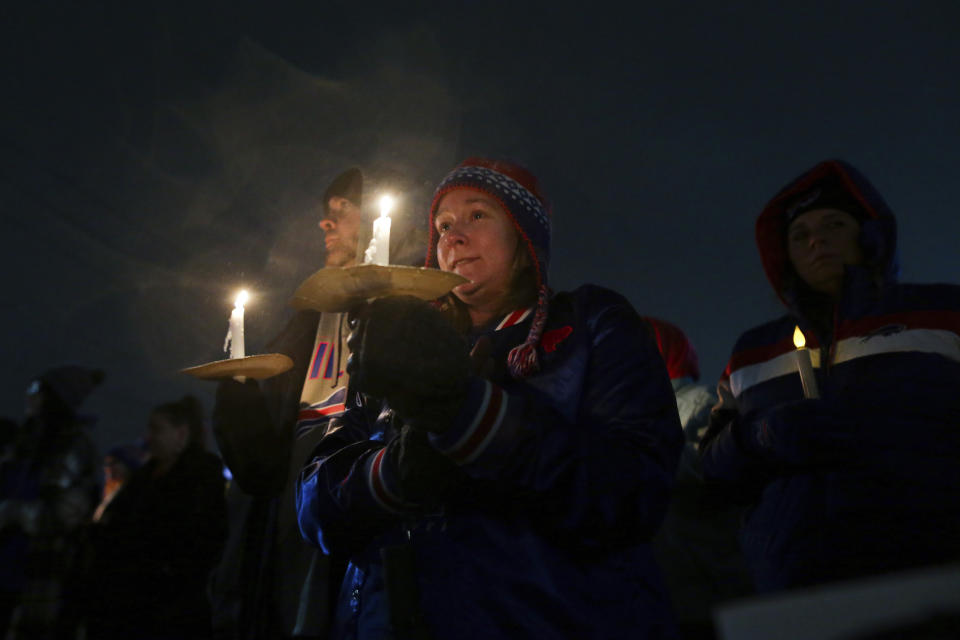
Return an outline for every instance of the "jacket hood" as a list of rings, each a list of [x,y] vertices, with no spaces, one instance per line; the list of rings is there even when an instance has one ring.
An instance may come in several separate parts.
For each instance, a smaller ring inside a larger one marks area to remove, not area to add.
[[[657,345],[666,365],[670,379],[675,380],[687,378],[693,381],[699,380],[700,373],[697,353],[689,339],[679,327],[661,319],[647,316],[642,318],[651,326]]]
[[[755,228],[756,240],[766,275],[778,296],[788,305],[795,292],[786,290],[785,276],[788,260],[785,238],[788,225],[788,208],[796,199],[820,186],[829,184],[843,188],[862,208],[867,219],[861,221],[860,241],[865,263],[883,283],[896,282],[899,270],[896,242],[896,223],[892,211],[874,187],[856,168],[841,160],[834,159],[822,162],[806,171],[783,188],[768,202],[757,219]]]

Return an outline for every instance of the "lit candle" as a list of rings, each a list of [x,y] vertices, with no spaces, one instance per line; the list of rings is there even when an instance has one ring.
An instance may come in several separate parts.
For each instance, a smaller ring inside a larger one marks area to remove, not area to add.
[[[389,265],[389,249],[391,222],[389,214],[394,205],[394,199],[388,195],[383,195],[380,200],[380,217],[374,220],[373,233],[370,243],[364,255],[364,264]]]
[[[794,333],[793,340],[796,347],[795,355],[803,389],[805,398],[818,398],[819,396],[817,384],[811,360],[809,351],[805,346],[805,338],[798,325]]]
[[[244,330],[244,306],[250,296],[246,290],[241,290],[235,298],[235,306],[231,313],[228,330],[224,344],[224,351],[227,351],[229,344],[230,358],[232,359],[245,357]]]

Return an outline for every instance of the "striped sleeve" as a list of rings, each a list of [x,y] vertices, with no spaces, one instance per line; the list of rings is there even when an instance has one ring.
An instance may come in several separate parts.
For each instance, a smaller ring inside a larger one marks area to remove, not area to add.
[[[483,378],[475,377],[470,382],[465,402],[450,428],[442,434],[431,434],[430,438],[432,445],[460,466],[473,465],[481,468],[509,446],[518,428],[518,421],[513,418],[518,414],[520,402],[508,394],[500,387]]]
[[[388,448],[384,447],[370,457],[365,464],[366,485],[374,502],[381,508],[393,514],[403,514],[413,509],[416,505],[405,501],[401,498],[395,471],[390,463],[391,458],[387,456]]]
[[[333,550],[348,554],[360,549],[367,543],[391,528],[414,508],[400,497],[391,444],[386,445],[370,431],[362,409],[353,407],[341,416],[332,420],[327,433],[313,451],[298,478],[296,500],[298,520],[302,536],[331,554]]]
[[[702,473],[706,481],[728,499],[745,504],[754,499],[769,479],[769,471],[760,458],[750,452],[737,434],[738,423],[741,419],[739,406],[730,384],[730,380],[726,372],[717,385],[718,403],[712,408],[708,428],[698,445]]]

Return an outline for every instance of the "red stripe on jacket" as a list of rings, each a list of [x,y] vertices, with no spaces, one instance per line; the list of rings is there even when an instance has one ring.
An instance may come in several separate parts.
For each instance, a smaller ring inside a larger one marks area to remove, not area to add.
[[[496,420],[503,402],[503,392],[494,385],[490,385],[491,393],[487,408],[480,422],[466,441],[459,447],[449,452],[449,456],[457,462],[464,462],[476,450],[496,425]]]

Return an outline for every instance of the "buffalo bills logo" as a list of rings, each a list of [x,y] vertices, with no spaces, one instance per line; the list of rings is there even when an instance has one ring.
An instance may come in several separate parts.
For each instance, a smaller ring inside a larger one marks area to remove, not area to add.
[[[865,343],[873,337],[882,336],[886,337],[892,335],[902,332],[907,328],[905,324],[890,324],[878,328],[865,335],[861,340],[861,343]]]
[[[566,326],[546,332],[542,339],[542,344],[544,351],[549,353],[555,351],[560,343],[567,338],[571,334],[573,330],[571,326]]]
[[[801,209],[805,209],[817,201],[821,195],[821,188],[816,188],[811,191],[804,194],[795,200],[786,207],[786,216],[788,220],[792,220]]]

